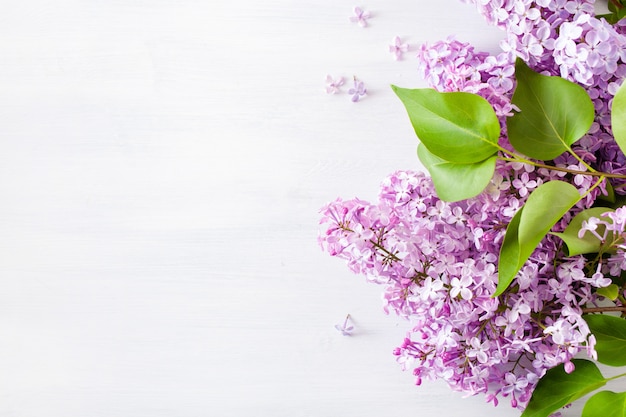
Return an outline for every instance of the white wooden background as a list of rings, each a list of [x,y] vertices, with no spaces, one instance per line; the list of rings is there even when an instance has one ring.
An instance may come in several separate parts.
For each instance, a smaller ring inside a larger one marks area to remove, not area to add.
[[[379,288],[350,273],[341,262],[322,253],[316,242],[319,207],[336,197],[374,199],[381,179],[395,169],[417,169],[416,142],[403,110],[387,86],[392,83],[408,87],[422,87],[412,52],[402,62],[394,62],[386,47],[397,34],[414,46],[454,34],[483,50],[496,51],[500,32],[486,26],[472,8],[455,0],[368,0],[360,4],[343,0],[33,0],[1,2],[0,34],[0,417],[146,416],[375,417],[392,415],[447,416],[517,416],[506,404],[496,409],[481,398],[463,399],[438,382],[414,388],[412,374],[401,372],[390,352],[402,339],[408,323],[382,313]],[[361,78],[371,93],[361,102],[353,104],[347,95],[328,96],[323,92],[326,73]],[[347,20],[356,4],[372,11],[371,26],[363,29]],[[353,336],[344,338],[334,328],[350,312],[357,328]]]

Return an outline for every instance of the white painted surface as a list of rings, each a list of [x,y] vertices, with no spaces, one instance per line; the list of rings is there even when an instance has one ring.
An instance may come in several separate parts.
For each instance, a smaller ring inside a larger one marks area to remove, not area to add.
[[[351,274],[340,261],[323,254],[316,245],[318,208],[335,197],[374,199],[380,179],[396,169],[418,169],[414,137],[401,105],[387,85],[423,86],[411,57],[394,63],[386,47],[397,34],[415,45],[454,34],[483,50],[496,51],[499,32],[486,26],[471,7],[452,0],[373,0],[360,4],[375,14],[366,30],[347,22],[355,3],[343,1],[227,0],[34,0],[4,3],[0,21],[0,271],[0,417],[146,416],[375,417],[391,415],[448,416],[517,416],[506,405],[495,410],[481,398],[462,399],[437,382],[414,388],[412,375],[401,372],[390,352],[403,338],[407,323],[381,312],[380,289]],[[328,96],[323,92],[325,74],[357,76],[366,83],[371,95],[353,105],[346,96]],[[358,327],[353,337],[341,337],[333,327],[349,312]]]

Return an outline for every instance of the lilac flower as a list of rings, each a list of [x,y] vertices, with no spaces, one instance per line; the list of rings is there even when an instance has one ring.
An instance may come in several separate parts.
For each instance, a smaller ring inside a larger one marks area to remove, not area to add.
[[[513,187],[517,189],[521,197],[525,197],[535,188],[540,185],[538,181],[530,178],[529,174],[525,171],[521,176],[516,179],[512,182]]]
[[[578,1],[567,1],[564,7],[568,12],[575,16],[581,13],[594,13],[594,8],[592,4],[584,2]]]
[[[478,338],[474,337],[469,340],[470,347],[467,354],[468,358],[476,358],[479,363],[483,364],[489,362],[489,357],[488,355],[491,345],[490,341],[488,340],[481,342]]]
[[[604,274],[615,276],[621,275],[621,271],[626,270],[626,260],[624,256],[624,245],[623,240],[626,230],[626,206],[621,206],[614,211],[608,211],[599,217],[592,217],[582,222],[578,235],[581,239],[588,231],[605,245],[610,245],[604,249],[608,251],[614,250],[615,254],[610,257],[606,266],[599,262],[595,272],[590,278],[585,278],[585,281],[597,288],[609,286],[613,281]],[[604,231],[601,235],[598,231],[599,226],[604,226]]]
[[[359,7],[354,7],[353,11],[354,15],[349,18],[351,22],[356,23],[360,26],[364,28],[368,26],[368,22],[367,21],[371,16],[370,12],[366,11]]]
[[[344,78],[342,77],[337,78],[339,79],[334,79],[331,75],[327,75],[326,78],[326,93],[329,94],[335,94],[339,92],[340,92],[340,88],[344,83]]]
[[[460,295],[462,299],[466,300],[470,300],[472,297],[472,292],[468,287],[474,282],[470,276],[464,276],[460,279],[456,277],[453,277],[450,283],[451,288],[450,292],[450,296],[454,298]]]
[[[511,395],[511,407],[518,407],[518,396],[524,397],[527,395],[529,383],[528,379],[524,377],[519,377],[513,373],[510,372],[505,375],[504,380],[504,384],[502,390],[503,395],[506,396]]]
[[[348,94],[352,95],[351,99],[354,103],[359,101],[361,97],[366,95],[367,91],[365,88],[364,83],[360,81],[355,77],[354,76],[353,83],[354,81],[354,86],[348,90]]]
[[[444,298],[446,297],[439,292],[443,289],[444,285],[442,281],[438,280],[434,281],[432,277],[427,277],[420,288],[415,290],[418,294],[422,301],[435,300]]]
[[[510,219],[500,207],[524,203],[525,199],[511,183],[470,200],[448,203],[438,200],[430,178],[421,173],[401,171],[391,175],[383,181],[378,202],[374,204],[358,200],[337,200],[321,209],[326,231],[320,234],[320,243],[331,255],[345,259],[352,270],[365,275],[367,280],[384,286],[384,309],[415,321],[404,342],[394,353],[403,368],[413,367],[417,383],[434,378],[444,379],[452,389],[472,394],[482,393],[496,403],[498,396],[508,397],[512,403],[522,406],[527,402],[537,380],[547,369],[570,360],[578,353],[594,354],[579,306],[593,300],[592,288],[605,278],[585,274],[583,256],[565,262],[558,260],[559,238],[549,235],[521,271],[517,291],[508,293],[505,305],[500,298],[491,298],[497,283],[496,262],[505,230],[497,225],[509,223]],[[541,179],[539,171],[519,169],[535,182]],[[497,171],[502,179],[510,164],[499,163]],[[622,252],[621,258],[609,262],[613,268],[626,263]],[[477,229],[483,231],[479,248],[474,243]]]
[[[606,233],[602,236],[598,234],[597,229],[600,224],[606,225],[606,222],[601,221],[600,218],[592,217],[582,222],[581,229],[578,234],[578,238],[582,238],[587,231],[591,232],[598,240],[603,241],[606,239]],[[608,233],[608,230],[604,231]]]
[[[612,220],[612,225],[607,225],[608,228],[613,231],[618,233],[623,232],[626,227],[626,206],[621,206],[623,207],[618,208],[613,212],[604,213],[602,217],[606,217]]]
[[[393,54],[395,60],[400,60],[403,58],[403,54],[408,51],[409,47],[408,43],[403,43],[400,37],[396,36],[393,41],[393,44],[389,45],[389,52]]]
[[[507,92],[513,89],[514,84],[513,81],[514,72],[515,70],[513,65],[507,65],[500,67],[496,67],[488,73],[493,76],[489,78],[488,83],[492,85],[495,88]]]
[[[565,345],[566,341],[572,338],[571,334],[573,330],[572,325],[568,321],[563,319],[559,319],[550,326],[546,327],[544,330],[545,334],[551,335],[553,341],[558,345]]]
[[[368,281],[383,286],[383,310],[410,319],[413,325],[394,354],[403,369],[413,369],[417,385],[428,379],[442,379],[453,389],[470,395],[483,394],[496,405],[499,397],[507,397],[515,408],[525,406],[540,376],[549,369],[562,363],[571,372],[573,356],[583,354],[595,359],[595,340],[582,316],[583,308],[599,300],[595,290],[611,284],[611,278],[626,272],[626,245],[623,241],[626,225],[626,206],[584,222],[579,235],[592,234],[609,246],[597,261],[578,256],[566,257],[561,239],[552,235],[546,236],[516,276],[516,285],[499,297],[492,297],[497,285],[497,262],[507,226],[535,188],[547,181],[559,179],[574,185],[584,197],[552,230],[562,232],[576,213],[592,206],[605,184],[592,190],[593,179],[589,176],[536,168],[526,164],[498,161],[493,179],[483,194],[469,200],[451,203],[438,199],[431,180],[425,174],[406,171],[395,172],[382,181],[378,202],[336,200],[322,209],[320,245],[331,255],[345,260],[352,271],[365,275]],[[626,76],[626,25],[613,26],[594,16],[592,0],[464,0],[474,4],[487,21],[506,31],[501,53],[493,56],[451,38],[420,47],[417,54],[421,76],[438,91],[464,91],[482,95],[493,107],[503,129],[499,144],[506,149],[511,149],[506,136],[506,118],[516,111],[510,100],[515,86],[514,63],[519,56],[535,70],[548,75],[559,75],[583,86],[592,98],[597,115],[588,133],[572,146],[579,157],[595,169],[626,175],[626,157],[613,139],[609,103]],[[580,161],[563,155],[552,162],[558,167],[584,171]],[[355,102],[367,93],[363,84],[356,79],[349,93]],[[357,7],[352,21],[365,27],[370,14]],[[404,51],[398,36],[388,50],[399,59]],[[615,193],[626,194],[626,180],[611,179]],[[347,322],[336,329],[346,330]]]
[[[348,325],[350,318],[350,314],[348,314],[342,324],[336,324],[335,327],[343,336],[350,336],[352,331],[354,330],[354,326],[350,325]]]
[[[564,363],[564,369],[566,373],[570,374],[575,370],[575,366],[572,361],[568,361]]]
[[[601,264],[599,264],[598,267],[598,271],[592,275],[592,277],[588,280],[589,284],[595,287],[599,288],[606,287],[612,284],[612,279],[608,277],[605,277],[603,273],[601,271]]]

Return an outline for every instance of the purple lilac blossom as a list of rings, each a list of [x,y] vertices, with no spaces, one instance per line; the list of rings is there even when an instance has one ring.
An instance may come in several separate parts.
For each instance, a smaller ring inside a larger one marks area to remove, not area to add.
[[[409,44],[405,43],[403,43],[400,37],[396,36],[393,41],[393,44],[389,45],[389,52],[393,54],[395,60],[399,60],[403,59],[403,54],[406,53],[409,49]]]
[[[609,276],[618,276],[626,267],[626,206],[622,206],[614,211],[608,211],[599,217],[592,217],[582,222],[581,230],[578,232],[581,238],[588,233],[594,236],[600,241],[611,244],[607,249],[610,254],[609,258],[603,259],[599,262],[595,274],[589,279],[589,283],[598,284],[597,286],[609,286],[612,282]]]
[[[359,26],[364,28],[368,26],[368,20],[371,16],[370,12],[363,9],[359,7],[354,7],[353,11],[354,15],[349,18],[350,22],[357,23]]]
[[[409,319],[412,328],[394,353],[403,369],[412,370],[418,384],[430,379],[444,379],[452,389],[469,394],[482,394],[495,405],[504,397],[515,407],[524,408],[539,378],[550,368],[563,363],[567,372],[573,371],[572,358],[579,353],[595,359],[594,338],[582,317],[583,308],[598,301],[594,290],[611,284],[610,276],[620,276],[626,269],[626,245],[618,243],[609,256],[592,265],[582,256],[567,257],[560,239],[548,234],[518,273],[512,286],[503,295],[492,299],[497,280],[497,259],[507,225],[533,190],[546,181],[558,179],[572,183],[585,197],[552,229],[561,232],[577,212],[590,207],[606,188],[605,184],[588,193],[593,183],[592,176],[499,161],[491,182],[479,197],[450,204],[438,199],[431,180],[423,173],[397,171],[382,182],[378,203],[339,199],[322,208],[321,246],[331,255],[346,260],[351,271],[365,275],[368,281],[384,286],[384,310]],[[471,45],[451,38],[421,46],[417,55],[421,76],[438,91],[464,91],[479,94],[491,103],[503,127],[499,145],[512,150],[506,135],[506,118],[517,110],[510,101],[515,87],[514,62],[519,56],[535,70],[546,75],[561,76],[584,87],[594,103],[596,116],[590,131],[572,147],[582,161],[599,170],[626,175],[626,158],[612,137],[610,114],[611,99],[626,76],[626,22],[613,25],[595,17],[592,0],[461,0],[473,4],[488,22],[506,31],[501,53],[494,55],[477,51]],[[604,237],[623,242],[626,219],[626,207],[585,222],[580,235],[598,233],[598,225],[604,225]],[[567,153],[550,162],[556,167],[585,172],[584,163]],[[626,194],[625,181],[612,179],[615,192]]]
[[[340,92],[341,85],[342,87],[344,83],[344,79],[345,78],[341,77],[334,79],[330,74],[326,76],[326,93],[329,94],[336,94]]]
[[[507,397],[512,405],[522,407],[527,402],[538,379],[550,368],[562,363],[571,365],[571,358],[580,353],[594,357],[594,340],[582,316],[582,307],[597,300],[593,290],[607,282],[591,277],[596,272],[587,270],[583,256],[564,258],[558,237],[547,236],[518,275],[518,283],[497,298],[492,298],[497,282],[497,262],[500,244],[511,217],[526,198],[514,186],[501,187],[503,175],[513,169],[509,164],[501,164],[490,188],[476,198],[456,203],[447,203],[438,199],[430,178],[423,173],[399,171],[383,180],[378,203],[373,204],[357,199],[345,201],[339,199],[322,208],[322,222],[325,230],[320,234],[320,244],[329,254],[346,260],[351,270],[366,276],[367,280],[384,286],[384,310],[410,320],[412,327],[403,342],[394,352],[403,369],[412,370],[419,385],[424,380],[443,379],[455,390],[470,394],[485,394],[490,402]]]
[[[350,314],[348,314],[342,324],[337,324],[335,325],[335,329],[339,331],[343,336],[350,336],[352,331],[354,330],[354,326],[350,325],[349,324],[350,318]]]
[[[361,98],[361,97],[366,95],[367,91],[363,82],[358,80],[355,76],[353,82],[353,87],[348,90],[348,94],[352,95],[351,100],[354,102],[358,102]]]

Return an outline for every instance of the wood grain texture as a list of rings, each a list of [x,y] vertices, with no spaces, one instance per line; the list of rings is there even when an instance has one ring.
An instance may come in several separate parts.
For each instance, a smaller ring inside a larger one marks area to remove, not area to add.
[[[390,352],[402,339],[408,323],[382,313],[379,289],[350,273],[340,262],[321,253],[316,242],[319,207],[336,197],[374,199],[381,178],[398,169],[418,169],[413,131],[388,85],[423,86],[412,58],[394,63],[386,47],[397,34],[415,45],[453,35],[495,52],[500,32],[486,26],[470,7],[455,1],[371,1],[362,5],[375,13],[367,30],[347,22],[354,4],[339,1],[113,0],[35,0],[5,4],[0,19],[0,196],[0,417],[100,417],[242,416],[277,417],[377,417],[385,415],[456,416],[515,416],[515,411],[486,405],[482,398],[463,399],[438,382],[414,388],[411,374],[401,372]],[[363,79],[371,94],[355,105],[345,95],[329,97],[323,92],[326,73]],[[332,327],[350,312],[357,327],[354,337],[342,337]]]

